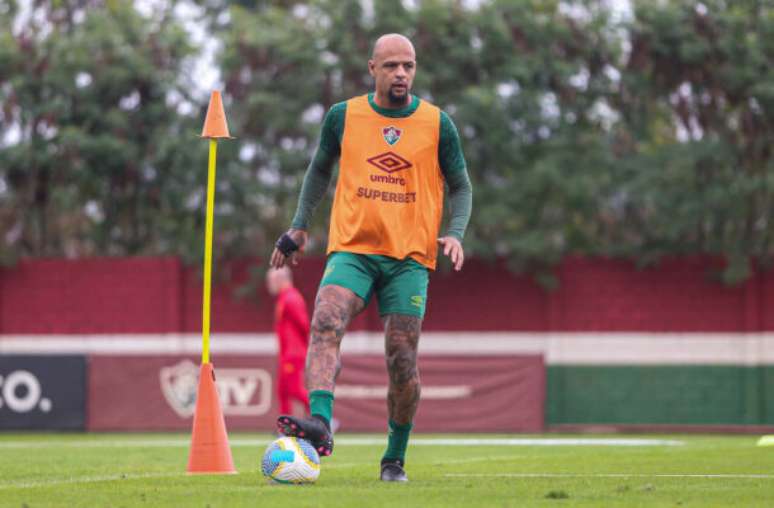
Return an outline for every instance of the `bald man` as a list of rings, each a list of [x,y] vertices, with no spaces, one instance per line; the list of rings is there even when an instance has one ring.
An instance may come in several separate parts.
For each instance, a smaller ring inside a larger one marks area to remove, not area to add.
[[[309,404],[308,394],[304,386],[303,377],[305,360],[309,341],[310,325],[306,305],[302,295],[293,285],[292,274],[287,266],[276,269],[272,268],[267,272],[266,283],[268,292],[276,297],[275,312],[275,330],[278,341],[277,392],[280,414],[292,414],[292,400],[301,403],[306,411]]]
[[[375,292],[385,328],[385,347],[389,384],[387,400],[389,436],[387,448],[381,460],[381,481],[408,481],[405,469],[406,450],[420,396],[420,383],[416,360],[419,337],[426,306],[429,271],[435,269],[439,249],[450,259],[455,271],[460,271],[464,260],[462,241],[472,208],[472,191],[456,128],[446,112],[410,93],[417,67],[414,47],[409,39],[399,34],[386,34],[377,40],[367,67],[374,80],[374,92],[333,105],[324,118],[319,146],[307,171],[301,190],[297,211],[289,230],[278,239],[270,262],[279,268],[289,262],[295,264],[307,241],[307,229],[313,212],[327,190],[335,163],[339,161],[339,173],[330,223],[326,265],[313,311],[311,344],[307,357],[306,382],[310,395],[310,419],[281,416],[277,425],[282,433],[307,439],[324,455],[331,455],[334,446],[329,424],[332,418],[335,382],[340,368],[340,345],[345,331],[352,318],[365,309]],[[446,232],[439,237],[446,184],[451,211]]]

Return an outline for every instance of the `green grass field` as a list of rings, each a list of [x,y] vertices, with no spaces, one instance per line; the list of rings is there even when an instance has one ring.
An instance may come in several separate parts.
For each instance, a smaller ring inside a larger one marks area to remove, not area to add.
[[[312,486],[269,485],[259,472],[259,461],[270,435],[232,433],[229,437],[238,474],[227,476],[186,476],[188,436],[183,434],[82,434],[0,433],[0,506],[25,507],[226,507],[281,506],[286,507],[445,506],[530,506],[647,507],[774,506],[774,447],[755,447],[755,436],[709,437],[703,436],[451,435],[416,435],[409,451],[407,469],[411,482],[405,485],[382,484],[376,480],[384,435],[338,435],[334,455],[324,460],[319,482]],[[617,445],[605,440],[636,440]],[[493,439],[514,440],[507,444],[496,444]]]

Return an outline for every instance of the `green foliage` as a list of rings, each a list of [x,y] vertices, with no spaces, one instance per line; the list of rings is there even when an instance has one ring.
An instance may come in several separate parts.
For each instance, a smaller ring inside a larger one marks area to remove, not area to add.
[[[771,258],[774,204],[774,171],[771,148],[774,102],[774,11],[769,2],[709,0],[635,1],[631,18],[613,20],[604,0],[487,0],[476,5],[454,0],[364,2],[357,0],[189,0],[206,14],[200,17],[220,46],[217,58],[231,130],[238,140],[220,143],[215,242],[217,257],[265,256],[294,213],[300,183],[317,142],[321,117],[332,104],[372,89],[366,62],[376,36],[397,30],[413,39],[419,56],[415,92],[446,110],[459,128],[474,188],[474,211],[465,241],[469,254],[485,257],[506,256],[515,270],[532,270],[545,285],[552,285],[551,266],[569,254],[614,256],[651,264],[664,256],[701,253],[724,256],[729,262],[723,279],[731,284],[749,276],[751,261]],[[193,259],[200,256],[206,146],[195,138],[206,104],[191,97],[189,67],[198,51],[174,17],[175,1],[148,18],[123,2],[89,1],[40,3],[45,21],[30,21],[20,32],[11,30],[17,2],[0,1],[0,129],[16,132],[18,140],[0,145],[0,256],[171,253]],[[320,252],[326,241],[329,199],[318,209],[311,232],[311,252]]]
[[[14,37],[7,31],[0,40],[0,102],[3,112],[0,127],[15,132],[15,140],[0,150],[0,169],[4,186],[0,199],[0,252],[6,260],[21,255],[44,256],[75,256],[98,254],[186,253],[186,233],[196,231],[195,209],[185,205],[201,186],[191,168],[204,168],[205,161],[191,148],[199,119],[179,114],[175,103],[186,96],[180,77],[183,63],[194,51],[181,27],[163,15],[155,19],[145,19],[126,3],[81,2],[77,9],[67,2],[39,9],[46,18],[29,20]]]
[[[739,282],[750,274],[750,258],[765,260],[772,255],[772,223],[774,187],[771,141],[774,130],[773,75],[770,70],[774,61],[774,6],[761,2],[686,1],[671,2],[661,6],[648,2],[637,2],[636,17],[631,27],[631,52],[615,105],[625,118],[618,130],[626,179],[619,188],[627,195],[626,211],[619,216],[621,230],[630,236],[623,254],[654,258],[667,254],[706,253],[725,256],[730,263],[723,276],[728,283]]]

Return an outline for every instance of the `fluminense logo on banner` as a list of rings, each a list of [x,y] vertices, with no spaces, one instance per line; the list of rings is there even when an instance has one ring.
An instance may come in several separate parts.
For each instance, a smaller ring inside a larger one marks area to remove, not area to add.
[[[235,368],[219,368],[216,372],[216,386],[223,411],[225,416],[258,416],[266,414],[271,409],[272,380],[269,372],[263,369]],[[162,392],[168,404],[182,418],[192,417],[195,411],[195,407],[199,373],[199,368],[190,360],[184,360],[172,366],[161,368],[159,373]]]

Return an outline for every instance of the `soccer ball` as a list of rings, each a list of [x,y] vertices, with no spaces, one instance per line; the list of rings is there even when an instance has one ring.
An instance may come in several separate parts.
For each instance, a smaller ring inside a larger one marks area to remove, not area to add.
[[[320,470],[320,459],[318,453],[308,441],[294,437],[285,436],[273,441],[267,448],[262,459],[262,474],[275,482],[289,484],[302,484],[315,482],[319,476]]]

